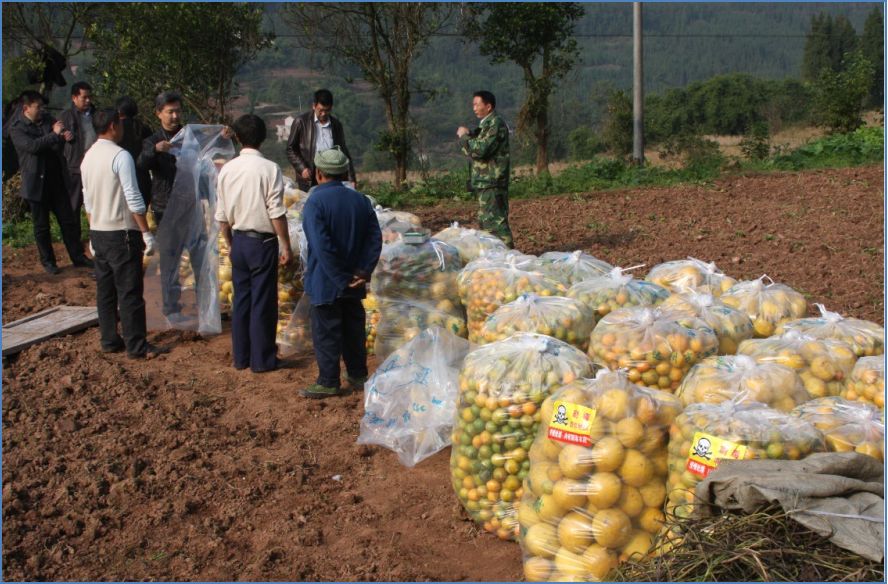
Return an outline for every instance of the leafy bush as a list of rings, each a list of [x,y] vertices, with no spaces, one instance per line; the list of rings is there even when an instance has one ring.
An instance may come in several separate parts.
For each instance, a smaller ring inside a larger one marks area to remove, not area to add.
[[[836,134],[812,141],[790,153],[775,157],[770,164],[775,168],[793,170],[812,168],[855,165],[878,162],[884,159],[884,129],[880,127],[861,127],[853,132],[844,134]]]
[[[602,133],[603,142],[615,156],[625,157],[632,153],[633,147],[633,109],[631,97],[624,91],[619,90],[611,93],[607,106],[607,110]]]
[[[578,126],[568,134],[567,140],[568,144],[568,156],[571,161],[588,160],[604,151],[606,147],[601,138],[590,128],[586,126]]]
[[[752,124],[748,131],[744,136],[739,145],[744,157],[750,160],[763,160],[769,157],[771,151],[770,134],[767,123],[763,122],[757,122]]]
[[[2,183],[2,219],[4,224],[20,221],[29,217],[29,206],[19,195],[21,184],[21,175],[17,173]]]
[[[820,126],[834,133],[853,131],[863,124],[862,115],[865,102],[869,95],[872,78],[874,74],[873,65],[858,52],[847,56],[847,68],[838,72],[827,69],[823,70],[815,86],[814,104],[815,122]]]

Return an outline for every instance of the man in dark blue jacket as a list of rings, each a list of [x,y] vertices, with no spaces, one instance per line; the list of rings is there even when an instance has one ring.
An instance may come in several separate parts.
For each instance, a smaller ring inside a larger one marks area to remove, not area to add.
[[[365,338],[365,312],[361,301],[366,295],[366,286],[380,257],[382,239],[378,221],[369,200],[362,194],[341,184],[349,174],[349,158],[335,146],[316,155],[314,161],[318,186],[314,188],[303,210],[303,226],[308,246],[305,276],[305,290],[311,300],[311,322],[312,338],[319,371],[318,382],[302,391],[305,397],[322,398],[345,394],[340,385],[340,358],[344,359],[349,385],[354,388],[361,388],[367,377]]]

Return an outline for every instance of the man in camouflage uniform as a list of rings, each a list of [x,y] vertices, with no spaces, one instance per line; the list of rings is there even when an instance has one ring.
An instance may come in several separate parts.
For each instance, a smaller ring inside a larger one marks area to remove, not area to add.
[[[480,202],[479,221],[481,229],[486,230],[499,237],[512,249],[513,240],[508,220],[509,207],[508,200],[508,190],[510,175],[509,131],[504,120],[494,111],[496,103],[495,96],[488,91],[477,91],[473,97],[473,112],[482,121],[474,132],[463,126],[459,127],[457,133],[463,153],[471,158],[471,175],[470,180],[472,191],[476,193]]]

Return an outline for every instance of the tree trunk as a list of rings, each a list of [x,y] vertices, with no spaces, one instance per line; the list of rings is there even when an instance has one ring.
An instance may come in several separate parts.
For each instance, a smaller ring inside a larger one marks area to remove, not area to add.
[[[548,139],[549,135],[548,112],[548,95],[540,102],[536,118],[536,131],[535,131],[537,146],[535,171],[538,176],[549,172],[548,165]]]

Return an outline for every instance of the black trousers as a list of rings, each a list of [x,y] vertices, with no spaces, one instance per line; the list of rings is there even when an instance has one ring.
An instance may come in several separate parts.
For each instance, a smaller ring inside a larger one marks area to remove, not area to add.
[[[90,237],[95,253],[96,297],[102,349],[113,350],[124,346],[128,354],[135,356],[144,355],[147,349],[146,330],[146,319],[142,265],[144,243],[140,232],[136,230],[96,231],[90,230]],[[122,336],[118,333],[118,320],[121,324]]]
[[[347,374],[353,378],[367,377],[366,333],[365,324],[366,314],[360,298],[340,298],[331,304],[313,305],[310,310],[312,339],[319,372],[317,383],[326,387],[340,387],[340,357],[345,363]]]
[[[80,173],[69,172],[70,181],[68,193],[71,207],[75,216],[79,217],[81,209],[83,205],[83,201],[82,178]]]
[[[35,242],[37,246],[41,264],[45,266],[56,265],[56,258],[52,245],[50,218],[50,213],[54,214],[60,226],[63,241],[70,259],[74,262],[85,259],[81,237],[80,217],[73,212],[68,195],[61,177],[51,176],[51,172],[47,169],[41,202],[28,201],[31,210]]]
[[[230,254],[234,295],[231,320],[233,361],[235,368],[242,369],[248,366],[255,372],[274,370],[277,365],[276,329],[278,316],[277,295],[279,246],[277,237],[273,236],[263,240],[233,233]]]

